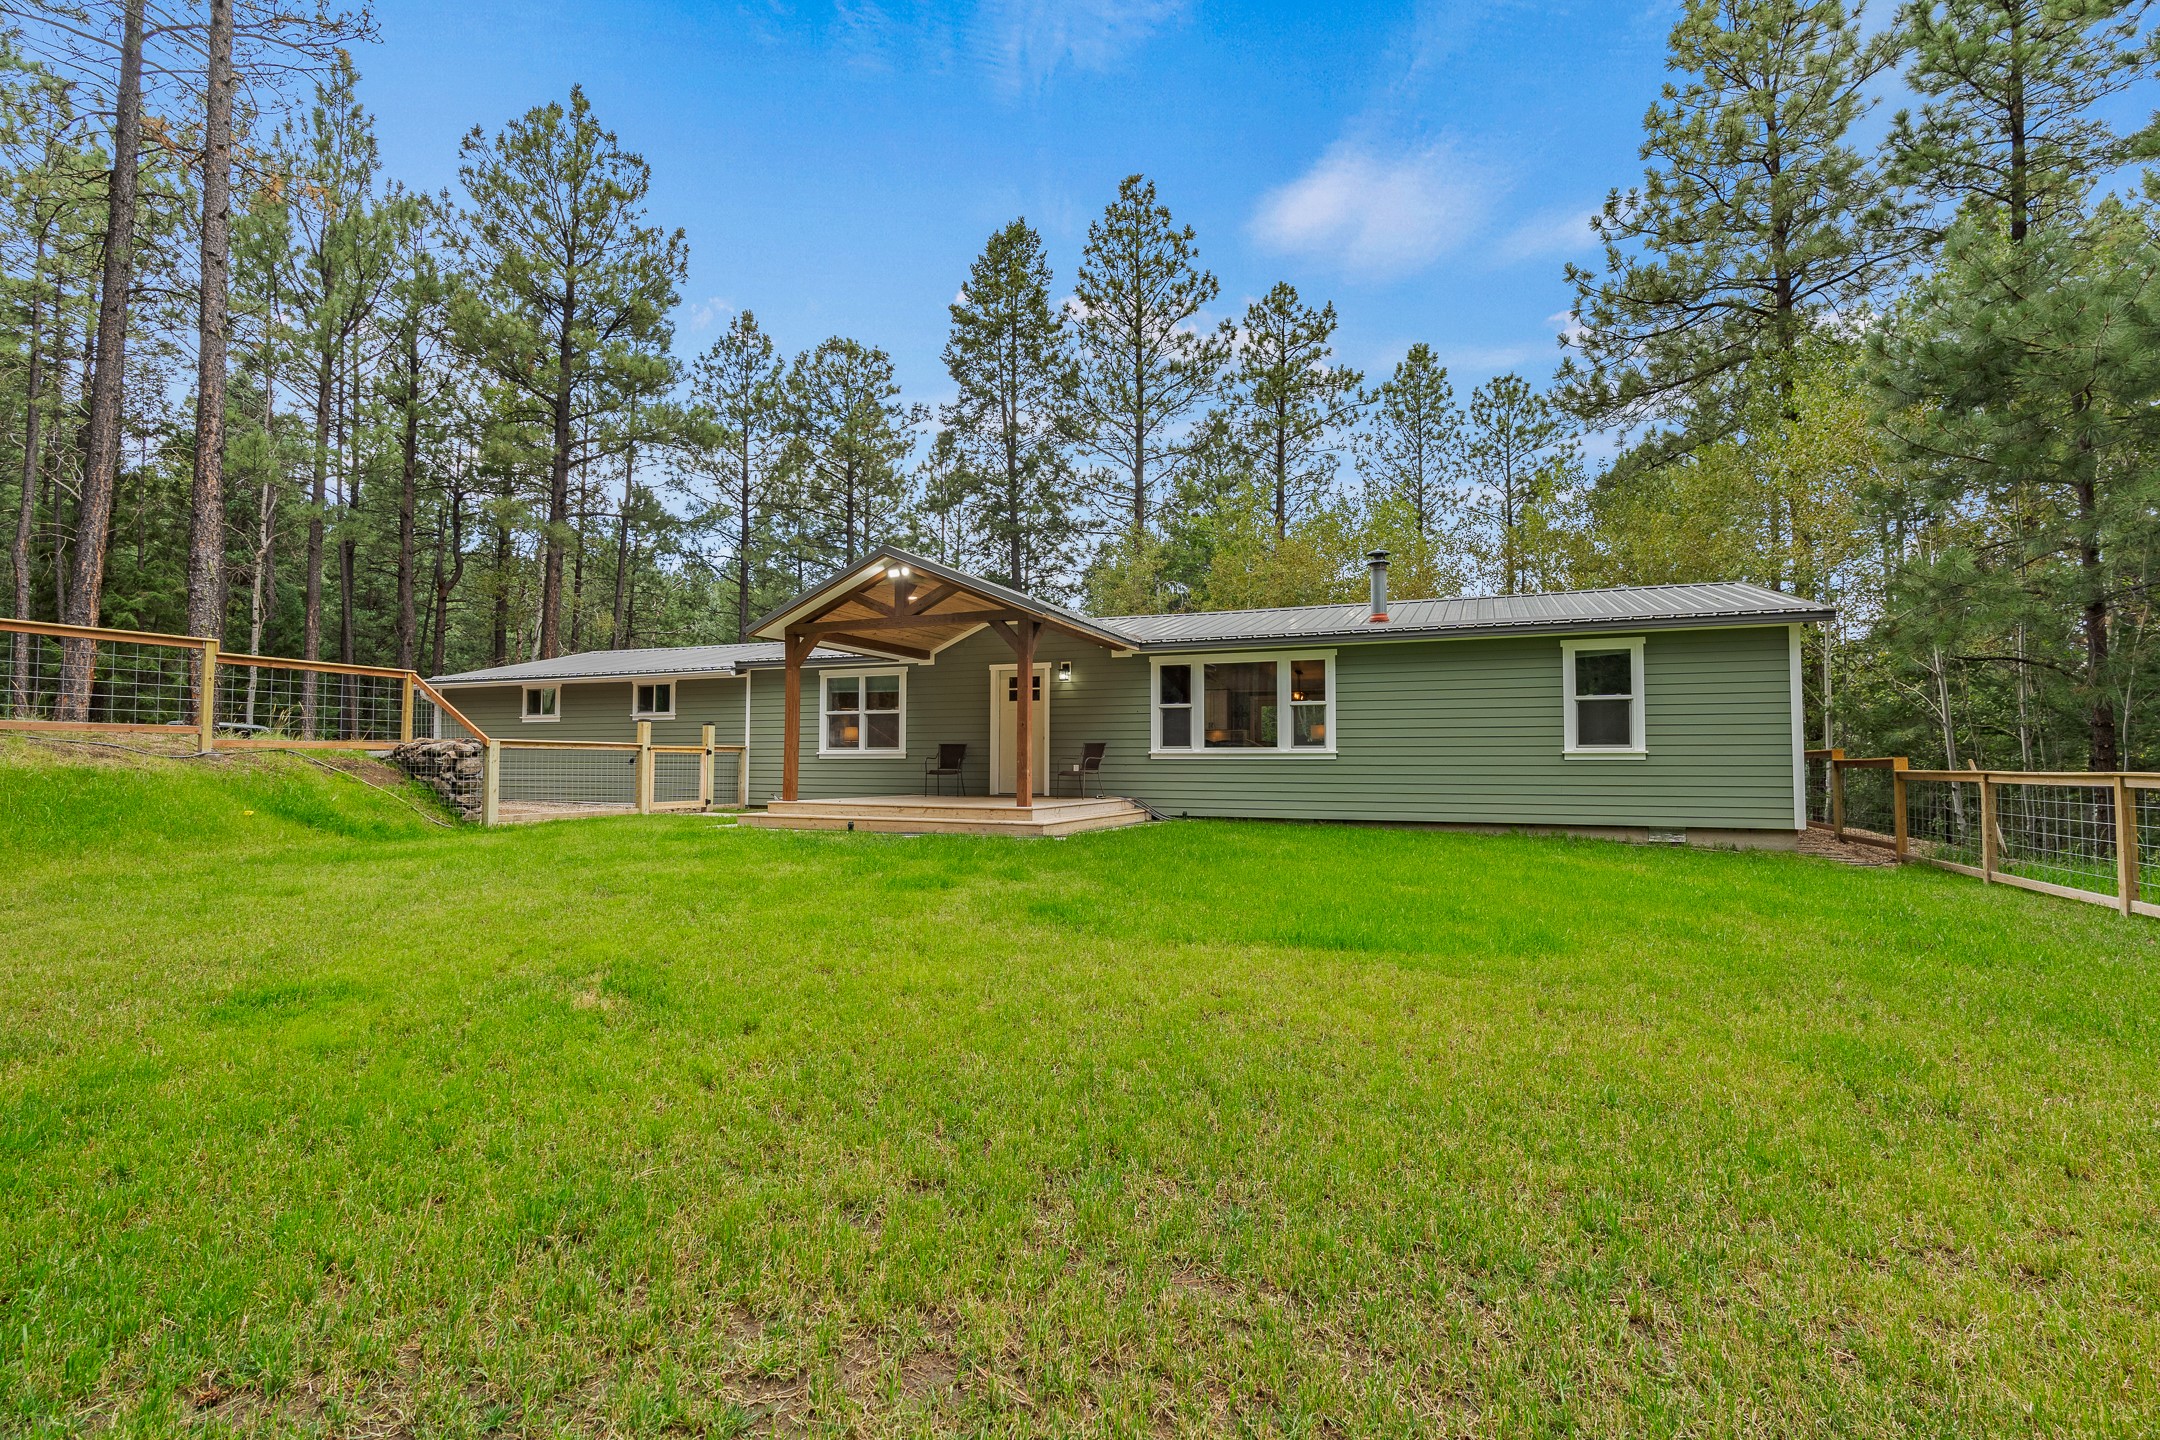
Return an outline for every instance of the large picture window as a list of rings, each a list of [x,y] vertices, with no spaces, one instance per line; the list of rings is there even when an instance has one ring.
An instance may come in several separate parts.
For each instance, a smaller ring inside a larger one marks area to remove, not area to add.
[[[1279,754],[1331,755],[1334,751],[1332,652],[1296,654],[1237,654],[1156,660],[1151,749],[1156,754],[1258,755]]]
[[[875,755],[899,755],[905,750],[904,699],[904,671],[882,671],[823,675],[820,754],[826,756]]]
[[[1631,639],[1562,642],[1565,757],[1637,759],[1646,757],[1644,711],[1643,640]]]

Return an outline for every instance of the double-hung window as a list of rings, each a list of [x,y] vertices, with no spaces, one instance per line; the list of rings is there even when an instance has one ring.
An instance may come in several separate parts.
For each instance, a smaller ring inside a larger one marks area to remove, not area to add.
[[[674,717],[674,687],[671,681],[635,682],[633,689],[633,703],[632,718],[637,719],[669,719]]]
[[[528,686],[523,688],[522,719],[528,722],[552,722],[559,719],[560,711],[559,688],[554,686]]]
[[[821,756],[900,755],[905,750],[904,672],[895,670],[852,673],[828,673],[822,676],[820,752]]]
[[[1334,753],[1334,657],[1331,651],[1293,654],[1247,654],[1166,658],[1155,660],[1151,752],[1155,754],[1330,755]]]
[[[1578,759],[1606,758],[1635,759],[1646,758],[1643,642],[1642,638],[1562,641],[1564,713],[1564,756]]]

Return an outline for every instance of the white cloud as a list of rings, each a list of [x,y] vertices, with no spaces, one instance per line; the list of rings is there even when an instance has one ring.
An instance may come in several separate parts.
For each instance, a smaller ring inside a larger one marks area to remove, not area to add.
[[[721,325],[733,316],[737,308],[729,299],[719,296],[711,296],[690,304],[685,313],[686,328],[693,332],[705,331]]]
[[[1002,87],[1012,91],[1043,83],[1065,65],[1083,71],[1108,70],[1185,10],[1187,0],[986,0],[975,16],[972,38],[976,55]]]
[[[1389,155],[1348,140],[1335,143],[1304,175],[1264,196],[1250,226],[1256,241],[1270,249],[1324,261],[1359,279],[1388,280],[1417,272],[1455,248],[1482,226],[1491,207],[1492,178],[1483,167],[1465,160],[1443,143]]]
[[[1499,259],[1507,261],[1561,258],[1586,253],[1595,248],[1597,240],[1589,225],[1596,211],[1583,210],[1558,213],[1550,212],[1527,219],[1511,231],[1498,243]]]

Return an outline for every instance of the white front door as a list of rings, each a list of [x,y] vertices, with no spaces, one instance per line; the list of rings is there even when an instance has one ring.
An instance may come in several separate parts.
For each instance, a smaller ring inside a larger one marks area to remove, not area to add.
[[[991,769],[993,794],[1015,794],[1016,775],[1018,695],[1017,665],[990,666],[991,694]],[[1031,699],[1032,794],[1046,795],[1049,775],[1048,709],[1050,665],[1036,664]]]

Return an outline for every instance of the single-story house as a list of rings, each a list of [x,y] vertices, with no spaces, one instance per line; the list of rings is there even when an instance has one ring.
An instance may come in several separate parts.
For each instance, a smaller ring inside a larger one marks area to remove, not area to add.
[[[1113,617],[1092,617],[887,546],[759,620],[750,643],[587,653],[438,677],[434,681],[481,729],[501,738],[624,741],[649,719],[653,744],[695,744],[707,724],[719,745],[742,745],[752,806],[920,795],[931,785],[1028,806],[1096,745],[1099,769],[1065,785],[1132,799],[1156,814],[1543,828],[1637,836],[1671,831],[1708,844],[1789,844],[1806,823],[1801,696],[1801,627],[1831,619],[1827,605],[1746,583],[1687,584],[1497,597],[1388,601],[1385,554],[1372,555],[1370,603]],[[964,747],[953,775],[927,776],[950,746]]]

